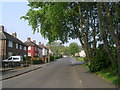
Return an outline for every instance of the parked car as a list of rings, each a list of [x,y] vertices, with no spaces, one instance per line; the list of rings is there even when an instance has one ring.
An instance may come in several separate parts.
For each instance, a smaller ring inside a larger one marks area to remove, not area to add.
[[[22,62],[23,61],[23,57],[21,56],[11,56],[7,59],[2,61],[5,62]]]

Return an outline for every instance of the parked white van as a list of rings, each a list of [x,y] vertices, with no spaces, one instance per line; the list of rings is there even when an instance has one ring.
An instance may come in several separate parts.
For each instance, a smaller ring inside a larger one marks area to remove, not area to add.
[[[2,61],[5,62],[19,62],[23,61],[23,57],[21,56],[11,56],[7,59]]]

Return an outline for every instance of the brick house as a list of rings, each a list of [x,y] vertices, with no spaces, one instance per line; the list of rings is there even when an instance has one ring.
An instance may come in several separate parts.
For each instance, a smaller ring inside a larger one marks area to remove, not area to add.
[[[42,48],[42,56],[47,56],[49,53],[49,49],[45,46],[44,45],[44,44],[39,43],[39,45],[38,46]]]
[[[27,41],[25,43],[28,47],[28,56],[33,58],[33,57],[37,56],[38,57],[42,57],[42,52],[41,54],[42,48],[37,45],[35,40],[33,41],[31,41],[31,38],[27,38]]]
[[[17,33],[12,33],[12,35],[11,35],[4,31],[4,26],[0,26],[0,59],[3,59],[1,60],[8,58],[10,56],[14,55],[18,55],[25,56],[26,58],[27,54],[27,50],[28,46],[23,43],[22,41],[17,38]]]
[[[42,60],[46,63],[50,61],[48,61],[49,49],[45,46],[44,45],[44,44],[39,43],[39,45],[38,46],[42,48]]]
[[[51,49],[50,50],[50,46],[47,46],[47,47],[49,51],[48,50],[49,55],[53,55],[53,53]]]

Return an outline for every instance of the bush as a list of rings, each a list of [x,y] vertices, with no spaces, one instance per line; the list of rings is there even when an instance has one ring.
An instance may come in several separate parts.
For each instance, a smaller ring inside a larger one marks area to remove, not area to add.
[[[56,55],[54,56],[56,60],[57,59],[62,58],[62,57],[61,53],[60,55]]]
[[[42,64],[44,62],[41,60],[33,60],[33,64]]]
[[[44,63],[42,59],[41,61],[41,58],[37,57],[32,57],[34,58],[30,58],[30,63],[33,64],[39,64]]]
[[[111,65],[109,64],[111,64],[109,59],[106,53],[103,49],[101,50],[102,49],[97,49],[97,52],[95,56],[94,56],[92,61],[89,66],[89,70],[92,72],[96,72],[101,70],[104,69],[109,68],[107,67]]]
[[[50,56],[50,61],[54,61],[54,56]]]

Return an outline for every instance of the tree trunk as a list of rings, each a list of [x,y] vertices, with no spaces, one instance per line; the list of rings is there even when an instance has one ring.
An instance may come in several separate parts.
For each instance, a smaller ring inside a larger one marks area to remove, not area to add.
[[[113,41],[117,44],[118,39],[117,36],[114,31],[116,30],[113,30],[113,29],[112,25],[113,27],[112,22],[109,9],[109,3],[104,3],[104,4],[106,7],[106,12],[107,22],[108,30],[109,32],[112,37]]]
[[[96,30],[95,26],[96,28],[95,23],[95,17],[93,15],[94,22],[93,35],[93,47],[95,51],[96,49],[96,44],[97,44],[96,40],[95,36],[96,38]]]
[[[115,13],[116,23],[117,21],[116,28],[116,32],[117,32],[115,35],[115,30],[111,29],[113,28],[111,27],[115,25],[112,25],[112,22],[109,9],[109,3],[105,3],[106,9],[106,14],[108,26],[108,29],[111,36],[116,45],[117,49],[116,47],[117,53],[117,57],[118,69],[119,77],[120,75],[120,23],[119,22],[120,18],[119,20],[120,12],[119,14],[120,10],[119,7],[115,6],[115,11],[116,9]],[[120,81],[120,76],[119,78],[119,83]]]
[[[90,12],[91,18],[91,26],[93,33],[92,31],[93,43],[93,48],[94,52],[93,53],[93,58],[95,56],[96,50],[96,43],[97,45],[96,36],[96,28],[95,23],[96,25],[95,18],[95,17],[92,12]]]
[[[104,48],[109,58],[112,65],[113,67],[114,65],[114,60],[111,53],[109,49],[109,43],[108,45],[107,35],[105,30],[106,29],[102,27],[104,26],[103,23],[102,19],[103,21],[102,8],[102,3],[100,1],[97,6],[98,6],[98,14],[99,22],[99,26],[101,37],[104,43]]]
[[[118,25],[118,37],[117,50],[117,55],[118,67],[119,79],[119,83],[120,81],[120,22]]]
[[[79,5],[79,8],[78,9],[79,9],[79,14],[81,18],[80,18],[80,29],[82,30],[79,32],[79,34],[78,34],[78,38],[81,44],[81,43],[83,48],[86,54],[86,57],[89,63],[91,62],[91,59],[90,59],[90,54],[89,54],[89,45],[88,45],[88,29],[87,28],[88,28],[88,24],[86,29],[86,36],[85,35],[82,35],[83,36],[83,41],[82,41],[82,39],[81,39],[82,37],[80,37],[80,35],[79,35],[81,33],[84,34],[83,27],[82,27],[82,11],[81,11],[80,5],[78,4]],[[88,23],[88,11],[87,11],[87,21],[86,24]],[[83,42],[83,41],[85,41]]]

